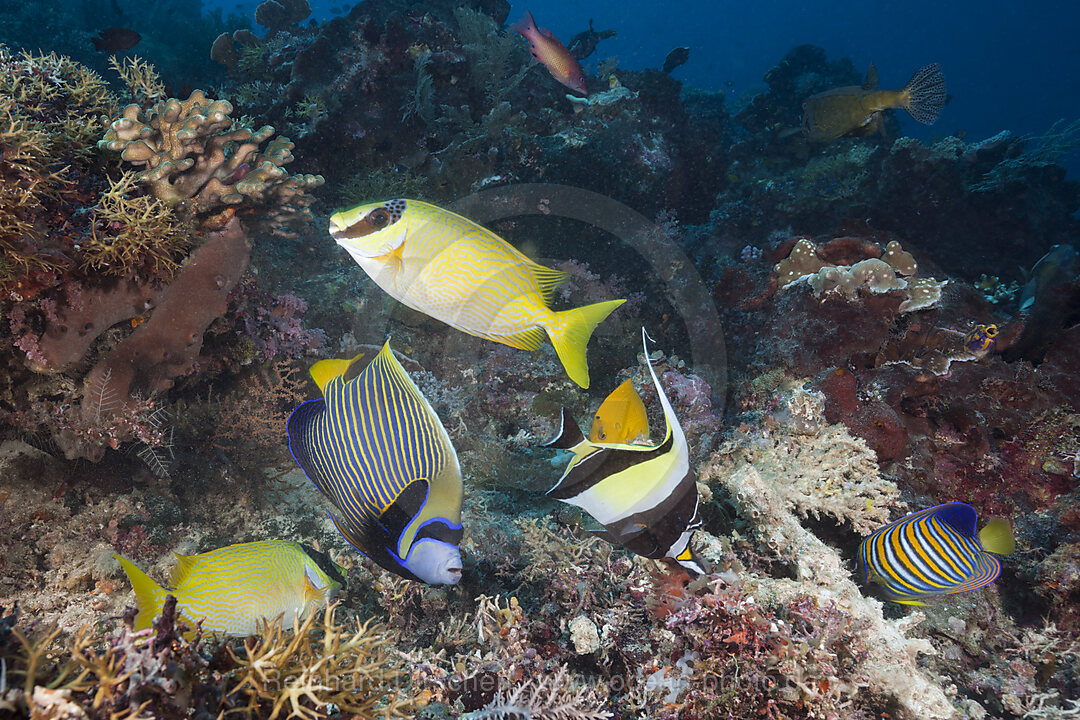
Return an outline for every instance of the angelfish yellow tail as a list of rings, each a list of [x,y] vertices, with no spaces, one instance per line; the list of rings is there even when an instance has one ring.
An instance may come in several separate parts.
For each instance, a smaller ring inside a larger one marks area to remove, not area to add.
[[[129,560],[115,553],[113,555],[120,563],[127,575],[135,593],[138,612],[133,629],[138,630],[149,628],[153,620],[160,612],[168,593],[159,585]]]
[[[596,326],[626,300],[620,299],[597,303],[565,311],[553,313],[553,318],[546,326],[549,337],[566,372],[570,379],[583,388],[588,388],[590,383],[586,355],[587,344]]]

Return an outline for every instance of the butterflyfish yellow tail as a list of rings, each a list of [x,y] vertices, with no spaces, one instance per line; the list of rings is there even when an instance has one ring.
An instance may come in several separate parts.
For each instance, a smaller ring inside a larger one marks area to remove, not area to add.
[[[138,630],[149,628],[153,620],[160,612],[168,593],[133,563],[115,552],[113,556],[119,561],[130,581],[136,596],[136,604],[138,612],[133,629]]]
[[[570,379],[583,388],[589,388],[589,375],[586,357],[587,344],[596,326],[626,300],[618,299],[593,304],[556,313],[550,323],[546,325],[549,337],[564,368]]]
[[[1016,543],[1009,522],[1001,518],[996,518],[989,521],[987,525],[979,532],[979,542],[984,550],[999,555],[1009,555],[1014,552]]]
[[[327,385],[335,378],[345,374],[350,366],[364,356],[364,353],[360,353],[351,359],[329,359],[320,361],[316,363],[310,368],[309,373],[321,391],[324,392]]]

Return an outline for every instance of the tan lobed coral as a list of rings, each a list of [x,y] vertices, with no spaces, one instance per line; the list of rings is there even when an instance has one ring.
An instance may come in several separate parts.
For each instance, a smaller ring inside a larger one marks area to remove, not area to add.
[[[819,297],[831,293],[839,294],[850,300],[857,298],[860,292],[879,294],[900,290],[905,296],[898,309],[903,314],[932,307],[940,301],[942,288],[949,282],[917,277],[917,264],[912,255],[903,249],[898,241],[890,241],[883,252],[871,243],[867,243],[872,251],[881,257],[869,257],[849,265],[838,264],[825,260],[820,253],[821,248],[806,237],[798,239],[787,258],[775,265],[780,289],[805,281]]]
[[[255,131],[237,123],[228,115],[234,110],[229,101],[209,99],[201,90],[196,90],[184,101],[173,98],[156,103],[146,111],[134,104],[127,106],[120,117],[112,121],[98,147],[120,153],[122,159],[141,169],[135,176],[138,181],[149,184],[153,196],[171,206],[183,208],[195,214],[204,216],[222,209],[243,204],[274,207],[278,221],[310,219],[308,190],[323,185],[322,175],[289,175],[283,166],[293,160],[291,151],[294,146],[286,137],[275,138],[264,148],[259,147],[276,132],[269,124]]]

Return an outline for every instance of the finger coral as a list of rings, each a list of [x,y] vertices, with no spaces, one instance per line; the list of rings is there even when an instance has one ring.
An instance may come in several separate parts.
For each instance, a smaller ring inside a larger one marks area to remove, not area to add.
[[[276,130],[269,124],[255,131],[236,122],[230,116],[234,108],[228,101],[210,99],[200,90],[194,90],[186,100],[171,98],[156,103],[145,111],[137,104],[127,105],[120,117],[112,121],[98,147],[120,153],[121,159],[140,169],[135,180],[148,184],[154,197],[172,207],[180,207],[193,214],[204,217],[226,208],[244,205],[274,206],[281,219],[309,219],[307,190],[322,185],[323,177],[316,175],[290,176],[282,166],[292,161],[293,143],[283,136],[270,140]],[[266,148],[259,147],[268,140]]]

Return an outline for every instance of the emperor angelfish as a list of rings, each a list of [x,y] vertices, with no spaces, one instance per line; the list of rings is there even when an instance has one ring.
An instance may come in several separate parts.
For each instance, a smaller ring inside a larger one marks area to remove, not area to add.
[[[544,446],[570,450],[574,455],[559,481],[546,493],[552,497],[583,509],[605,527],[600,536],[639,555],[651,558],[670,558],[695,575],[708,573],[706,563],[694,553],[691,544],[694,532],[700,525],[696,479],[690,469],[688,447],[684,433],[649,360],[644,331],[643,342],[650,373],[664,412],[666,431],[665,439],[656,446],[593,442],[586,439],[568,411],[562,409],[562,425],[556,437]]]
[[[585,350],[594,328],[625,300],[610,300],[564,311],[552,311],[548,306],[555,288],[567,278],[565,273],[539,265],[497,235],[463,216],[418,200],[396,199],[360,205],[334,214],[330,219],[330,234],[383,290],[405,305],[464,332],[520,349],[538,350],[548,336],[569,378],[585,389],[590,384]]]
[[[993,519],[976,535],[977,513],[970,505],[960,502],[950,502],[912,513],[876,530],[860,544],[857,560],[860,575],[864,583],[874,583],[881,586],[884,597],[893,602],[910,605],[926,605],[920,598],[965,592],[986,586],[997,578],[1002,566],[996,555],[1009,555],[1015,550],[1015,541],[1008,523],[1005,519]]]
[[[224,636],[249,636],[257,633],[261,624],[283,616],[283,622],[289,628],[313,610],[326,605],[345,582],[345,570],[330,559],[328,555],[305,545],[289,541],[265,540],[233,545],[192,556],[176,555],[177,563],[169,578],[169,589],[165,589],[125,557],[114,554],[133,585],[138,612],[134,624],[135,631],[148,628],[160,613],[169,594],[175,595],[180,616],[191,629],[185,636],[194,637],[197,622],[205,633]]]
[[[461,578],[462,562],[458,546],[462,536],[461,514],[463,484],[456,452],[440,419],[395,357],[388,342],[366,368],[358,360],[326,360],[315,364],[310,372],[325,397],[302,404],[289,417],[287,428],[291,453],[306,474],[339,512],[330,514],[338,530],[352,546],[384,568],[405,578],[435,584],[456,584]]]

